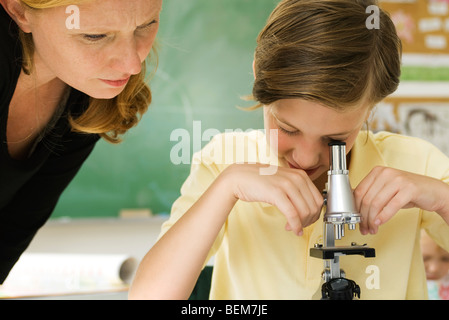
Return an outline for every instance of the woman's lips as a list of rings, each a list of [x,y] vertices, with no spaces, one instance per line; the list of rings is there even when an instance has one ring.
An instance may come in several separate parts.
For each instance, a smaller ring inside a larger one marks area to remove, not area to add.
[[[110,80],[100,79],[100,80],[109,85],[115,87],[121,87],[127,84],[130,78],[129,76],[128,78],[119,80]]]

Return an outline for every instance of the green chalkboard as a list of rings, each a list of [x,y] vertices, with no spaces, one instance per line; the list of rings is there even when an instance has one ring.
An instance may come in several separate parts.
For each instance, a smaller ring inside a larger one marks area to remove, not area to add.
[[[181,154],[190,158],[194,148],[198,148],[198,131],[203,132],[212,127],[222,132],[228,129],[258,129],[263,127],[262,111],[247,112],[236,107],[252,105],[240,98],[251,93],[253,79],[252,62],[257,35],[277,2],[276,0],[164,0],[159,33],[159,67],[150,82],[153,93],[153,103],[139,125],[126,135],[123,144],[113,146],[101,140],[90,157],[62,196],[52,217],[116,217],[122,208],[149,208],[155,213],[168,213],[173,202],[179,195],[179,189],[188,175],[191,166],[187,163],[174,164],[170,156],[173,147],[178,145],[179,140],[170,141],[171,133],[183,130],[191,136],[190,154]],[[207,142],[199,140],[201,146]]]

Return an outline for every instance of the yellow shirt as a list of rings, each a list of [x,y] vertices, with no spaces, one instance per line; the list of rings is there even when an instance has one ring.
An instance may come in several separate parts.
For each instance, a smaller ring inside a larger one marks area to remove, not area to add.
[[[215,256],[210,299],[305,299],[320,298],[321,277],[323,260],[309,256],[309,250],[317,243],[323,243],[323,224],[321,219],[304,230],[304,236],[298,237],[284,230],[286,219],[276,207],[263,203],[237,201],[210,252],[210,257]],[[366,244],[376,250],[376,258],[365,258],[361,256],[344,256],[340,258],[340,266],[345,272],[347,278],[355,281],[361,287],[361,299],[427,299],[427,288],[423,262],[419,244],[421,228],[425,228],[442,247],[449,251],[449,227],[438,214],[414,208],[401,210],[388,222],[380,227],[378,234],[362,236],[358,230],[352,231],[346,230],[345,236],[335,244],[343,247],[351,243]],[[353,188],[376,166],[386,166],[434,177],[449,183],[449,159],[437,149],[423,140],[382,132],[376,134],[361,132],[352,150],[349,171],[350,182]],[[181,195],[173,205],[170,219],[163,225],[161,235],[183,215],[220,173],[231,163],[256,162],[276,164],[275,159],[268,153],[265,136],[259,130],[248,133],[229,133],[216,136],[202,151],[194,155],[190,175],[181,188]],[[214,214],[212,207],[210,214]]]

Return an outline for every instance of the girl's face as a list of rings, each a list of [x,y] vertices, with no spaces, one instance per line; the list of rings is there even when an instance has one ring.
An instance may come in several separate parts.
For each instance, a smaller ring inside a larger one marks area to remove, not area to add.
[[[369,115],[369,107],[361,107],[345,112],[339,112],[314,102],[298,99],[283,99],[264,107],[265,128],[268,134],[270,129],[278,129],[277,147],[279,160],[286,166],[304,170],[313,182],[329,169],[329,148],[328,143],[333,140],[346,142],[346,151],[349,152],[353,146],[358,134]],[[277,141],[268,141],[271,146]],[[268,139],[273,139],[272,135],[267,134]]]
[[[123,90],[131,75],[140,74],[142,63],[150,52],[158,30],[159,16],[163,0],[94,0],[85,2],[75,6],[63,6],[47,9],[26,11],[35,46],[35,64],[39,66],[40,73],[49,79],[56,77],[72,87],[92,97],[100,99],[109,99],[115,97]]]

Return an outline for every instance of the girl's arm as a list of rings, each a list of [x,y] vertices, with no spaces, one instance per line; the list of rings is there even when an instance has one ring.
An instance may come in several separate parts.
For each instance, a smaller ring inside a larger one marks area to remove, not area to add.
[[[285,216],[287,222],[286,229],[300,235],[303,228],[316,221],[319,217],[320,209],[323,202],[323,197],[303,171],[280,167],[274,175],[266,176],[260,174],[261,165],[254,164],[246,165],[240,164],[230,166],[225,170],[219,176],[196,202],[161,238],[152,248],[143,259],[138,269],[129,293],[129,299],[187,299],[192,291],[211,247],[237,200],[265,202],[277,206]]]
[[[226,180],[218,178],[190,209],[176,222],[152,248],[143,259],[138,269],[129,293],[129,299],[187,299],[192,291],[206,259],[207,255],[227,217],[237,200],[228,190],[230,190]]]

